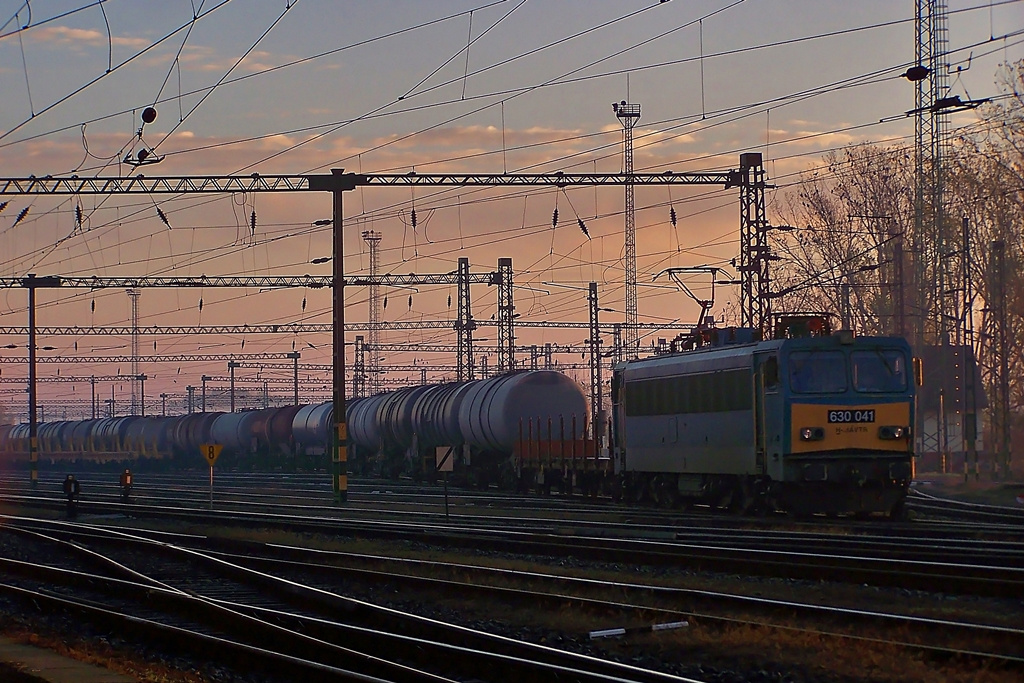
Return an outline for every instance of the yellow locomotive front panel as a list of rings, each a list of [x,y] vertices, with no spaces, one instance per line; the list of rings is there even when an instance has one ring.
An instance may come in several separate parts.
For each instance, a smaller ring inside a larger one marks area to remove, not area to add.
[[[897,452],[910,452],[910,442],[911,406],[909,402],[897,402],[866,405],[817,404],[793,403],[791,409],[790,452],[794,454],[844,450]]]

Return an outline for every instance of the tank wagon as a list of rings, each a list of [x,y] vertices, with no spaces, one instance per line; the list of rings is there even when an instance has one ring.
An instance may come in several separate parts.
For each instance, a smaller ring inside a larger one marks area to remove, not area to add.
[[[200,464],[200,445],[219,442],[224,448],[218,464],[227,467],[276,469],[282,467],[307,469],[326,467],[324,443],[330,434],[329,424],[315,438],[316,443],[297,444],[293,437],[293,426],[303,406],[288,407],[232,413],[211,412],[169,417],[148,417],[130,416],[77,421],[42,422],[37,426],[39,458],[43,462],[89,462],[160,461],[171,467],[193,467]],[[0,457],[7,461],[20,461],[29,459],[29,424],[0,425]]]
[[[512,459],[525,424],[527,433],[536,429],[531,425],[565,420],[571,423],[569,438],[584,436],[587,402],[579,385],[557,371],[529,371],[460,383],[417,386],[347,402],[351,471],[396,477],[402,474],[434,476],[439,447],[455,466],[456,477],[479,486],[498,481],[511,485],[520,475],[534,476],[541,465],[538,457],[523,470]],[[197,467],[201,444],[216,443],[224,446],[217,466],[247,468],[324,468],[328,465],[333,424],[333,403],[227,413],[213,412],[170,417],[126,417],[39,423],[39,457],[44,461],[91,461],[162,460],[173,466]],[[6,460],[27,459],[29,452],[28,424],[0,426],[0,452]]]
[[[920,377],[909,346],[902,338],[856,337],[848,330],[829,335],[826,320],[809,318],[814,335],[788,337],[784,325],[773,340],[755,341],[753,330],[722,330],[709,346],[620,364],[614,368],[612,383],[612,441],[616,471],[621,473],[622,495],[631,500],[650,500],[667,507],[696,502],[743,511],[753,508],[785,510],[796,513],[900,513],[912,475],[915,378]]]
[[[524,457],[531,430],[538,437],[536,425],[556,423],[562,425],[558,440],[585,440],[587,403],[581,387],[563,374],[553,371],[540,370],[513,373],[467,382],[417,386],[355,400],[349,404],[347,413],[349,439],[353,447],[352,460],[387,476],[408,472],[432,478],[441,462],[443,470],[447,459],[456,478],[462,483],[482,487],[495,483],[508,488],[541,482],[554,482],[567,472],[550,459]],[[595,454],[594,442],[590,439],[590,453]]]

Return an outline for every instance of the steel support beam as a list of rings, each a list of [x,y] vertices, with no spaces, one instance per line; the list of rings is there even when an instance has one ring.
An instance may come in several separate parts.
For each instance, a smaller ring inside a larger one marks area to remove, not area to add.
[[[461,256],[458,261],[457,295],[458,299],[457,319],[454,326],[457,334],[457,381],[463,381],[475,379],[473,352],[473,331],[478,327],[472,316],[471,305],[469,274],[469,259]]]
[[[498,373],[510,372],[515,369],[514,324],[513,281],[512,258],[500,258],[498,264],[499,279],[498,284]]]

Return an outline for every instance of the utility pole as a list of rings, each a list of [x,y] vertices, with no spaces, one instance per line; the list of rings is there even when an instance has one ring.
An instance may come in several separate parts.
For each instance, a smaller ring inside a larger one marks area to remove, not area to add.
[[[30,477],[31,485],[34,489],[38,483],[38,461],[39,457],[38,448],[36,361],[35,302],[35,288],[34,283],[36,279],[34,273],[29,273],[27,279],[29,283],[28,289],[29,359],[29,418],[30,464],[31,470]]]
[[[625,270],[626,336],[625,341],[627,358],[634,358],[638,356],[639,349],[636,259],[635,228],[635,198],[633,156],[633,129],[642,114],[640,104],[630,104],[624,100],[618,103],[613,103],[612,107],[623,128],[623,153],[624,157],[623,172],[625,176],[624,188],[625,192]]]
[[[299,405],[298,372],[298,362],[301,356],[300,352],[291,352],[287,355],[293,362],[293,405]]]
[[[96,385],[96,380],[95,376],[91,376],[90,380],[91,392],[91,416],[93,420],[97,419],[97,408]]]
[[[229,374],[230,412],[235,413],[235,368],[237,368],[239,364],[234,361],[228,361],[227,368],[228,366]]]
[[[904,266],[904,256],[903,235],[898,225],[894,222],[890,224],[889,235],[892,242],[892,284],[890,288],[894,317],[893,333],[897,336],[907,338],[906,321]]]
[[[140,394],[141,400],[140,406],[141,410],[141,416],[145,418],[145,380],[148,379],[148,376],[144,374],[140,374],[132,377],[140,382],[141,392]]]
[[[998,370],[994,385],[996,397],[992,404],[991,420],[993,436],[993,450],[995,458],[993,473],[995,479],[1010,480],[1011,443],[1009,385],[1007,313],[1005,259],[1006,244],[1002,239],[991,242],[991,276],[990,280],[993,284],[992,301],[989,305],[993,317],[995,349],[995,354],[998,359]]]
[[[963,291],[963,342],[962,349],[963,355],[964,389],[962,419],[962,433],[964,453],[964,471],[965,481],[969,480],[972,469],[976,481],[978,477],[977,426],[976,357],[973,313],[974,297],[972,281],[970,226],[967,216],[962,219],[962,251],[961,260]]]
[[[160,393],[161,403],[161,415],[166,417],[166,402],[168,397],[168,393]]]
[[[195,386],[190,385],[186,387],[188,399],[188,414],[190,415],[194,413],[194,402]]]
[[[201,412],[205,413],[207,408],[206,393],[206,383],[212,379],[211,376],[206,375],[202,375],[201,378],[202,387],[201,398]]]

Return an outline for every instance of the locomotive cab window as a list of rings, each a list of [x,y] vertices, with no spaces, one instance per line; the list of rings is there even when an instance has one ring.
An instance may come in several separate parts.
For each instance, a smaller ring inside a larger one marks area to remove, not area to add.
[[[795,393],[841,393],[847,390],[847,379],[846,362],[844,354],[838,351],[792,351],[788,357],[788,377],[790,389]]]
[[[877,349],[872,351],[856,351],[851,354],[851,358],[854,388],[859,392],[886,393],[901,392],[906,391],[908,383],[907,364],[903,353],[895,349]]]
[[[763,367],[764,386],[767,391],[777,391],[779,383],[779,369],[778,360],[774,355],[765,360]]]

